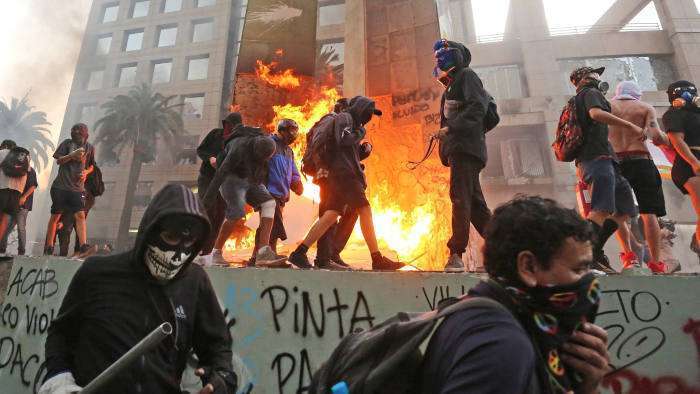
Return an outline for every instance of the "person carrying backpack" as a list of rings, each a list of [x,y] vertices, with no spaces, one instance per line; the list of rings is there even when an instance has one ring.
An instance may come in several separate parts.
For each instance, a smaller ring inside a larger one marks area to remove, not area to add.
[[[325,116],[310,130],[311,135],[307,137],[307,150],[304,156],[302,169],[308,175],[313,174],[315,182],[319,183],[321,200],[319,206],[320,217],[312,226],[304,240],[289,257],[289,262],[302,269],[313,268],[308,259],[307,253],[309,248],[321,238],[347,209],[356,209],[359,213],[361,229],[371,255],[373,270],[395,270],[401,268],[403,264],[391,261],[383,257],[379,249],[373,224],[371,207],[365,192],[367,184],[361,159],[367,156],[371,150],[371,144],[361,142],[365,137],[366,132],[364,127],[375,115],[379,116],[383,113],[375,107],[375,102],[364,96],[356,96],[350,100],[347,112],[331,113]],[[345,268],[331,264],[331,260],[325,260],[326,265],[317,268]]]
[[[603,247],[610,236],[616,231],[622,252],[620,256],[624,273],[635,274],[649,274],[650,270],[641,267],[639,260],[631,248],[629,228],[626,223],[628,219],[638,214],[630,184],[621,174],[618,159],[608,139],[608,125],[624,128],[637,135],[645,135],[645,130],[629,121],[619,118],[611,113],[611,106],[599,88],[601,82],[600,77],[606,68],[581,67],[573,71],[570,76],[570,82],[576,87],[575,110],[583,138],[580,146],[573,156],[579,178],[590,190],[590,209],[586,218],[592,223],[598,236],[594,249],[595,265],[606,271],[610,269],[603,251]]]
[[[445,272],[463,272],[465,268],[462,255],[466,250],[469,240],[469,228],[470,222],[482,236],[491,214],[481,188],[479,176],[487,161],[487,152],[485,138],[487,128],[485,121],[491,99],[478,75],[470,68],[471,53],[463,44],[442,39],[436,42],[433,48],[436,60],[434,75],[445,87],[441,102],[441,128],[438,134],[440,156],[442,163],[450,168],[450,197],[452,204],[452,235],[447,245],[451,253],[445,267]]]
[[[20,212],[20,200],[25,187],[29,170],[29,153],[26,149],[19,147],[12,140],[4,140],[0,146],[0,239],[5,237],[11,217],[15,217]]]
[[[460,299],[451,298],[442,301],[434,311],[419,313],[403,312],[364,331],[352,333],[343,338],[330,357],[314,374],[309,392],[313,394],[329,393],[333,387],[339,392],[397,394],[447,394],[468,393],[531,394],[596,393],[604,376],[610,370],[606,331],[594,324],[601,293],[598,281],[588,268],[592,255],[591,241],[594,235],[591,225],[573,210],[565,208],[549,198],[523,196],[498,207],[487,227],[483,257],[489,278],[479,283]],[[426,340],[429,344],[422,354],[421,346]]]

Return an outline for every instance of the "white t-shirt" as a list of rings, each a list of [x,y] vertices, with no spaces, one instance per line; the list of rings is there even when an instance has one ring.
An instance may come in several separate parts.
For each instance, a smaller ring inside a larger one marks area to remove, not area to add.
[[[5,189],[10,189],[15,190],[21,193],[24,191],[25,184],[27,179],[27,175],[19,177],[10,177],[6,176],[4,172],[0,168],[0,190]],[[0,162],[1,164],[10,151],[6,149],[2,149],[4,150],[0,150]]]

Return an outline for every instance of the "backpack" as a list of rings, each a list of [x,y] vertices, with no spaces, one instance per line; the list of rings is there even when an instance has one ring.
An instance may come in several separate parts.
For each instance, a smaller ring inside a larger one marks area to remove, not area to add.
[[[492,130],[498,125],[500,121],[500,117],[498,113],[498,110],[496,102],[493,96],[486,92],[489,97],[489,101],[488,103],[487,110],[484,117],[484,125],[487,132]]]
[[[21,147],[16,147],[10,150],[0,165],[1,170],[7,177],[16,178],[26,176],[29,171],[29,161],[28,159],[29,151]]]
[[[87,178],[85,182],[85,189],[91,194],[96,197],[103,195],[105,191],[105,186],[103,180],[102,173],[99,167],[95,164],[93,164],[93,171]]]
[[[423,358],[420,347],[434,332],[438,321],[454,313],[470,308],[487,308],[507,310],[505,306],[489,298],[463,296],[459,298],[449,298],[442,301],[434,311],[420,313],[401,312],[368,330],[357,330],[343,338],[330,357],[313,375],[309,391],[312,394],[329,394],[333,386],[341,382],[346,383],[351,394],[394,394],[419,393],[421,369]],[[540,392],[538,379],[533,376],[528,393],[535,394]]]
[[[578,111],[581,107],[579,97],[580,93],[570,99],[564,107],[561,113],[556,132],[555,139],[551,146],[558,161],[569,162],[576,160],[583,146],[584,142],[583,122]]]
[[[307,176],[312,177],[316,177],[318,170],[328,166],[329,158],[332,149],[334,145],[335,119],[339,114],[333,113],[329,113],[315,123],[306,135],[306,147],[302,159],[301,171]]]

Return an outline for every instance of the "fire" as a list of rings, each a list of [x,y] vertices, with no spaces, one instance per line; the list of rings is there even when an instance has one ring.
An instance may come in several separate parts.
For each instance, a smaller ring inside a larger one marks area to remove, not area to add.
[[[277,62],[272,62],[269,64],[264,63],[260,60],[256,60],[256,73],[257,77],[271,85],[287,89],[299,88],[300,84],[300,81],[298,77],[294,75],[293,69],[287,69],[278,74],[274,72],[278,64]]]

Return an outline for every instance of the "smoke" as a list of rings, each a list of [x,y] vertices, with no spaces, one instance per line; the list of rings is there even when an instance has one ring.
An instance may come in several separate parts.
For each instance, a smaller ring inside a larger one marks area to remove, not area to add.
[[[0,63],[0,96],[7,100],[13,97],[22,97],[29,91],[30,102],[36,110],[46,112],[54,139],[58,137],[83,36],[92,0],[74,0],[66,1],[44,0],[0,1],[0,55],[3,59]]]

